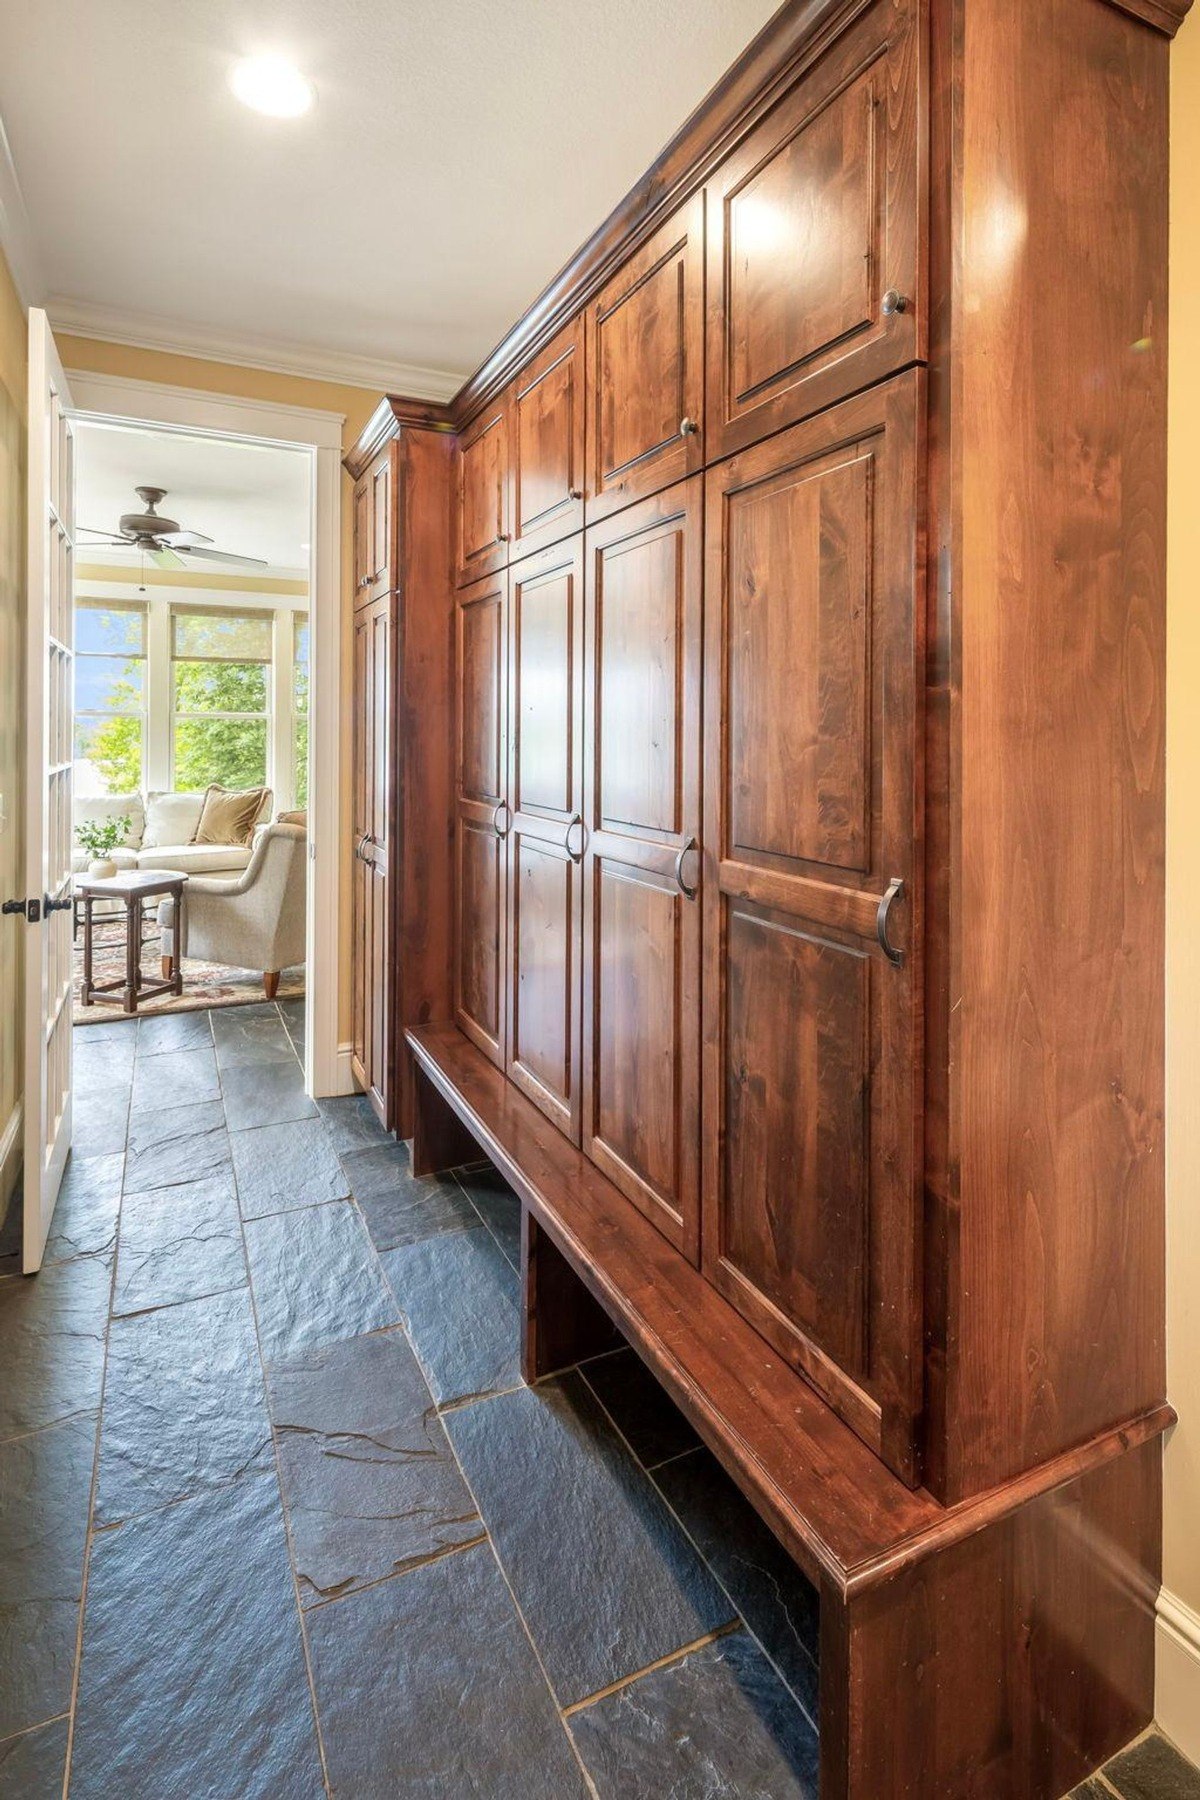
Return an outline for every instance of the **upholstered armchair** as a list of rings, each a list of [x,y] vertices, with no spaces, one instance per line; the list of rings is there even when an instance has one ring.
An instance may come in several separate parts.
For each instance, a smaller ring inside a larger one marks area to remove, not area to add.
[[[183,941],[177,944],[173,901],[162,902],[158,915],[164,976],[170,976],[176,953],[237,968],[261,969],[267,999],[275,998],[281,970],[304,961],[306,946],[305,922],[307,834],[304,825],[278,822],[258,829],[248,866],[233,878],[190,877],[185,890]]]

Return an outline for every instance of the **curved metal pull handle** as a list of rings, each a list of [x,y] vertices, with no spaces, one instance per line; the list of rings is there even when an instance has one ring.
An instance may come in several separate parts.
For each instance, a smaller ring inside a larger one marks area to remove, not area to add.
[[[909,298],[895,289],[889,289],[884,293],[881,303],[881,311],[886,317],[907,312],[909,305]]]
[[[904,961],[904,952],[891,946],[888,936],[888,921],[891,908],[896,899],[902,895],[904,890],[904,881],[898,877],[891,880],[885,892],[880,899],[876,916],[876,933],[879,944],[888,960],[896,967],[902,966]]]
[[[698,423],[687,415],[680,420],[679,433],[682,438],[692,435],[698,435],[700,428]]]
[[[493,815],[493,830],[497,838],[502,839],[506,838],[511,828],[512,822],[512,813],[507,803],[502,800],[496,803]],[[505,822],[502,828],[500,822],[500,816],[502,812],[505,816]]]
[[[365,862],[367,860],[363,854],[364,848],[371,840],[371,834],[368,832],[361,835],[356,845],[355,852],[355,856],[357,860]]]
[[[698,892],[698,882],[690,887],[685,881],[683,875],[683,867],[685,859],[690,852],[699,851],[695,837],[691,835],[679,850],[675,858],[674,877],[680,892],[690,900],[695,899]]]
[[[565,836],[565,846],[568,854],[572,861],[577,864],[581,862],[584,854],[586,839],[585,829],[582,816],[576,813],[567,825]],[[579,831],[579,841],[578,850],[572,849],[571,844],[571,834],[577,827]]]

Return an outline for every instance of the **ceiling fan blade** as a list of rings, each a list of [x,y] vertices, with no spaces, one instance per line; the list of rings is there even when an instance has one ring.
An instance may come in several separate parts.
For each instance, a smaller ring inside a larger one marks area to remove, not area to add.
[[[266,559],[239,555],[198,547],[177,545],[179,552],[191,558],[245,568],[266,568],[270,566]]]
[[[173,532],[159,534],[161,542],[169,548],[178,549],[194,548],[213,543],[213,538],[187,529]]]
[[[99,537],[114,544],[132,544],[135,540],[108,529],[96,528],[80,525],[76,526],[76,533],[86,533],[91,536]]]
[[[185,562],[169,547],[158,546],[149,548],[148,554],[157,566],[164,569],[173,569],[177,570],[186,567]]]

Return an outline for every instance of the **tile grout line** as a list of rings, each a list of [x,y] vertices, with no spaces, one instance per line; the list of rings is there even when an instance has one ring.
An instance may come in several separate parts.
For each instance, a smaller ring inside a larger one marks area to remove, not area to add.
[[[481,1531],[477,1537],[458,1543],[445,1545],[427,1555],[416,1558],[401,1569],[394,1569],[387,1574],[345,1588],[341,1593],[328,1595],[312,1601],[303,1609],[306,1617],[314,1613],[337,1605],[358,1595],[395,1582],[403,1581],[407,1576],[427,1567],[444,1561],[464,1551],[477,1548],[487,1540],[487,1532],[480,1518]]]
[[[701,1636],[561,1709],[563,1718],[568,1720],[613,1695],[623,1691],[648,1675],[674,1665],[699,1650],[748,1628],[738,1616],[725,1624]]]
[[[271,1415],[270,1391],[258,1317],[258,1310],[243,1218],[241,1212],[236,1170],[231,1158],[234,1197],[247,1276],[247,1287],[263,1384],[263,1395],[285,1537],[285,1546],[292,1585],[300,1642],[308,1686],[316,1740],[326,1795],[333,1795],[330,1778],[322,1728],[296,1570],[289,1513],[285,1497],[277,1440]],[[218,1063],[218,1085],[221,1090],[222,1113],[225,1117],[220,1068]]]

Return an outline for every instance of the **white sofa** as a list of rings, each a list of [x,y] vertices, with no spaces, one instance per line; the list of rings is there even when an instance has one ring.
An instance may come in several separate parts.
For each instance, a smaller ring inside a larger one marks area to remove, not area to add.
[[[178,869],[190,875],[234,875],[246,868],[251,858],[253,844],[197,844],[192,842],[199,824],[205,793],[164,793],[74,800],[74,825],[128,816],[130,823],[123,843],[110,854],[119,869]],[[76,843],[71,863],[73,873],[85,873],[91,859]],[[269,818],[273,797],[268,789],[254,823],[256,827]]]

